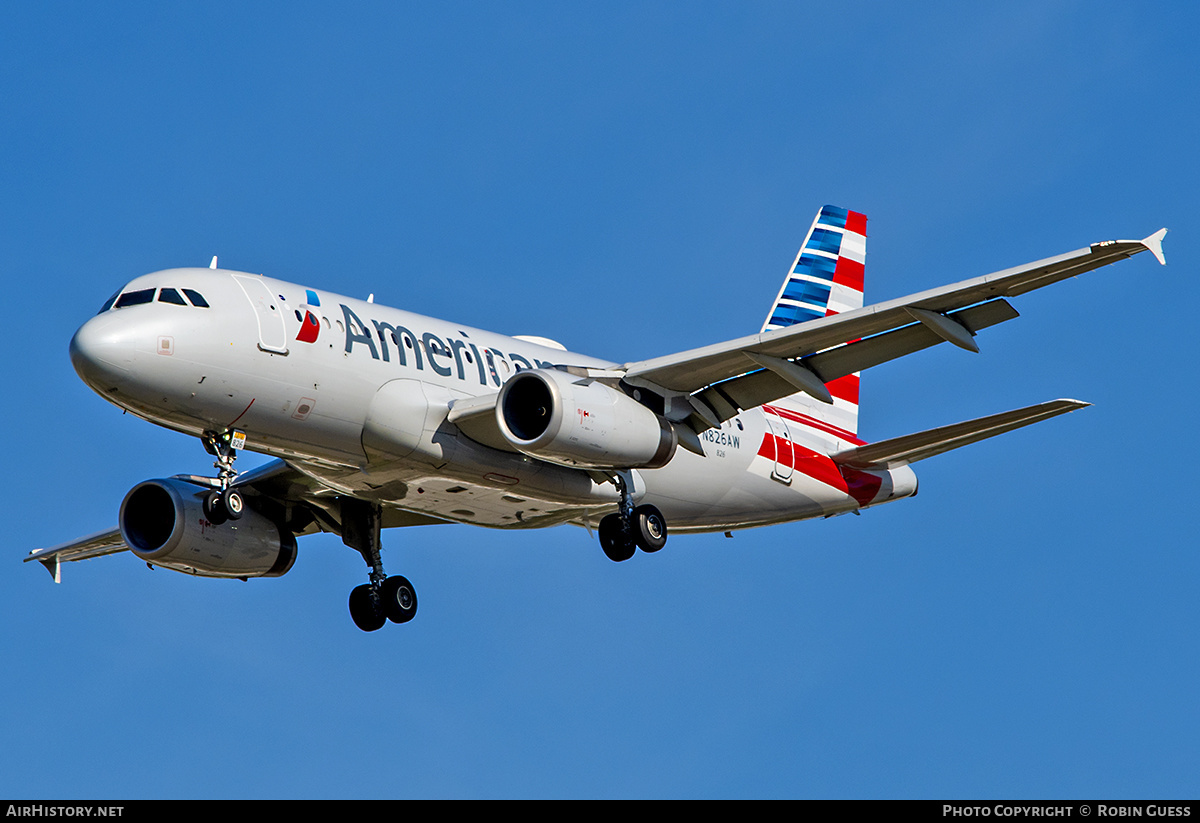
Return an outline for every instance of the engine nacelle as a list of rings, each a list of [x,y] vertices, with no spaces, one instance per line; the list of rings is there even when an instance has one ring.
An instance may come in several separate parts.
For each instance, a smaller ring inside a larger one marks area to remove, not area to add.
[[[294,535],[248,507],[239,519],[214,526],[204,511],[203,500],[212,490],[173,478],[141,482],[127,494],[120,508],[119,525],[122,537],[136,556],[155,565],[200,576],[225,578],[278,577],[290,570],[296,558],[296,543]]]
[[[573,467],[602,469],[621,468],[658,468],[670,461],[679,442],[670,423],[624,393],[603,383],[556,370],[540,369],[520,372],[507,381],[501,390],[496,407],[497,422],[504,437],[517,450],[539,459]]]

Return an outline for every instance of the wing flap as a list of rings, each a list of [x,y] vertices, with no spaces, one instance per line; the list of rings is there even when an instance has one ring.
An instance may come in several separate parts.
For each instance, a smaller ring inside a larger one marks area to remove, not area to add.
[[[1080,400],[1060,399],[1023,408],[852,448],[830,456],[835,463],[857,469],[889,469],[908,464],[1091,405]]]
[[[898,329],[824,351],[799,360],[825,383],[943,342],[944,338],[924,324],[917,322]],[[698,396],[716,412],[720,422],[730,419],[741,410],[755,407],[789,395],[797,391],[793,384],[771,370],[761,370],[742,375],[702,390]],[[983,329],[1020,316],[1005,299],[991,301],[947,315],[972,334]],[[748,357],[746,363],[751,367],[755,364]]]

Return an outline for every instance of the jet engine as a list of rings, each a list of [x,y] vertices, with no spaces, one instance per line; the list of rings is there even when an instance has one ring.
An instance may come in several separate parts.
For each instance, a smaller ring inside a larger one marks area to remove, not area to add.
[[[155,565],[205,577],[237,578],[281,576],[291,568],[296,558],[295,536],[260,513],[247,508],[238,519],[231,519],[218,525],[211,522],[204,508],[204,499],[213,490],[177,479],[156,479],[137,484],[126,496],[120,508],[119,525],[123,539],[136,556]]]
[[[496,407],[497,422],[504,437],[517,450],[539,459],[572,467],[603,469],[620,468],[658,468],[670,461],[679,442],[670,423],[618,389],[589,378],[581,378],[559,370],[540,369],[521,372],[507,381],[501,389]]]

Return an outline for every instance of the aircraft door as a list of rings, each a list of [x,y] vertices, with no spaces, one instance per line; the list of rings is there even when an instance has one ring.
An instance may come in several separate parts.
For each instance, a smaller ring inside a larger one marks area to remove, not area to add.
[[[771,473],[772,478],[786,484],[790,484],[794,468],[795,457],[793,444],[790,438],[790,434],[786,421],[774,412],[765,408],[763,410],[775,448],[775,465]]]
[[[258,325],[259,347],[262,351],[284,354],[288,354],[286,328],[280,301],[271,292],[261,278],[242,275],[231,275],[239,285],[254,309]]]

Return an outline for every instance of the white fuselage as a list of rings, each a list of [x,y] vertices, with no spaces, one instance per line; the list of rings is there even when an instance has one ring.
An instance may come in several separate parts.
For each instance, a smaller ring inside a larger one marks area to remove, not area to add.
[[[122,295],[153,290],[152,299],[108,308],[82,326],[71,343],[72,359],[83,380],[106,399],[159,425],[193,435],[237,429],[246,433],[246,449],[282,458],[335,493],[378,499],[386,506],[477,525],[522,528],[566,522],[593,524],[617,507],[617,490],[600,475],[481,444],[445,421],[452,402],[494,393],[517,371],[562,366],[612,370],[615,364],[534,342],[443,321],[270,278],[222,270],[172,269],[137,278],[122,289]],[[724,530],[843,513],[915,493],[916,477],[908,467],[871,473],[839,469],[828,455],[856,442],[851,434],[829,429],[782,401],[774,407],[751,409],[700,435],[704,457],[680,448],[663,468],[632,470],[634,498],[658,506],[675,532]],[[201,295],[206,308],[192,299],[164,302],[164,289]]]

